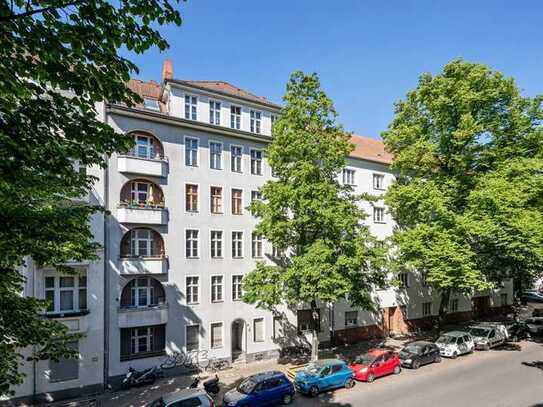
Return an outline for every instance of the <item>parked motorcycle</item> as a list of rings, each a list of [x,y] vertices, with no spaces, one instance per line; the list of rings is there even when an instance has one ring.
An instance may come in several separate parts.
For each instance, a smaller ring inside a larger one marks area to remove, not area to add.
[[[142,371],[138,371],[130,366],[126,375],[121,384],[121,389],[127,389],[131,387],[140,385],[149,384],[153,384],[156,380],[158,378],[162,376],[162,372],[158,367],[154,367],[146,369]]]
[[[527,328],[525,323],[523,322],[516,322],[509,327],[508,328],[509,340],[513,342],[517,342],[524,339],[531,339],[531,335]]]
[[[218,394],[220,390],[219,383],[219,379],[217,374],[214,375],[216,376],[203,382],[203,386],[205,391],[210,394],[214,395]],[[201,378],[197,375],[193,380],[193,381],[189,386],[188,388],[198,388]]]

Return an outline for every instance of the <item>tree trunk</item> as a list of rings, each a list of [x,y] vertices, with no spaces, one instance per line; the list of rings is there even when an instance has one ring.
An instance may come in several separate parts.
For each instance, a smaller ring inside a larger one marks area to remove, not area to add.
[[[319,317],[317,305],[315,300],[311,300],[312,328],[312,341],[311,360],[314,361],[318,360],[318,350],[319,342],[318,337]]]
[[[439,331],[441,331],[444,325],[446,316],[448,312],[451,290],[449,289],[443,289],[445,290],[441,290],[441,299],[438,316],[438,324],[437,326]]]

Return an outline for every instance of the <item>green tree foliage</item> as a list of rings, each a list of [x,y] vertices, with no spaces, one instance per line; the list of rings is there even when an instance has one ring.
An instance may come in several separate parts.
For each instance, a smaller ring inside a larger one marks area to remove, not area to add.
[[[491,287],[492,283],[508,275],[514,262],[518,273],[536,269],[535,261],[540,258],[541,239],[538,250],[536,240],[525,246],[518,238],[533,229],[541,230],[541,224],[520,232],[524,223],[539,210],[541,201],[529,193],[530,186],[540,186],[536,169],[542,149],[541,116],[541,98],[530,99],[522,97],[513,80],[483,65],[456,60],[445,66],[442,73],[435,76],[426,73],[420,77],[418,86],[396,105],[395,117],[383,137],[388,149],[396,156],[392,167],[397,173],[397,181],[386,194],[386,202],[399,226],[393,238],[398,250],[396,266],[410,268],[426,273],[428,283],[441,291],[440,317],[446,313],[451,290],[468,294],[474,291]],[[508,188],[507,182],[525,175],[530,178]],[[520,245],[526,251],[523,262],[516,262]],[[521,175],[520,167],[529,165]],[[506,218],[513,215],[518,216],[516,220]],[[524,156],[528,161],[516,161]],[[536,222],[540,215],[531,218]]]
[[[337,177],[346,164],[346,158],[352,150],[349,134],[335,123],[336,114],[332,102],[321,89],[318,76],[294,72],[288,83],[281,118],[274,124],[272,141],[266,150],[267,159],[276,178],[267,182],[261,189],[263,200],[252,203],[251,210],[260,221],[255,230],[275,246],[285,250],[285,256],[272,265],[261,263],[244,280],[244,301],[266,308],[273,308],[279,304],[297,305],[304,303],[310,304],[315,316],[317,302],[326,303],[348,298],[353,304],[369,308],[372,304],[370,284],[381,281],[382,249],[376,248],[375,242],[362,222],[366,215],[358,206],[359,197],[355,196],[350,187],[339,183]],[[313,324],[314,352],[316,348],[316,320]]]
[[[0,394],[8,392],[9,386],[23,381],[18,366],[23,360],[19,350],[30,345],[36,350],[32,358],[53,358],[72,354],[63,344],[69,338],[63,325],[38,315],[45,302],[19,296],[24,282],[18,272],[27,255],[39,264],[59,266],[68,261],[92,258],[97,247],[89,230],[89,218],[99,208],[73,204],[72,199],[88,193],[94,179],[74,169],[74,162],[86,166],[104,166],[106,156],[116,151],[128,150],[132,142],[129,137],[115,133],[111,128],[97,119],[96,103],[104,100],[132,105],[140,99],[125,87],[131,72],[137,71],[137,66],[117,53],[120,48],[140,54],[154,45],[164,50],[168,45],[157,30],[158,26],[169,23],[181,24],[180,14],[175,8],[177,1],[160,0],[156,2],[128,0],[119,3],[99,0],[72,1],[40,0],[0,0],[0,226],[0,385]]]

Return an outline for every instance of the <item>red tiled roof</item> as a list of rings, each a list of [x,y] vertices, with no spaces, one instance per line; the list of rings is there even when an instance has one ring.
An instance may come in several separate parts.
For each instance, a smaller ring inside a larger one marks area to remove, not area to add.
[[[366,136],[352,135],[351,140],[355,148],[351,153],[351,157],[362,159],[385,164],[391,164],[393,159],[393,155],[385,150],[385,146],[382,140],[374,139]]]
[[[161,86],[157,82],[153,81],[146,82],[141,80],[135,79],[130,79],[128,83],[128,88],[142,97],[148,97],[152,98],[157,99],[159,98]]]

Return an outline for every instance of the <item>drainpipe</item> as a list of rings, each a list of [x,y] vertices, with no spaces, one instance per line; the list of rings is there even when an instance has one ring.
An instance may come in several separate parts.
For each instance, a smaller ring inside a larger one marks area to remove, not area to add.
[[[104,353],[103,380],[104,390],[107,389],[109,378],[109,319],[110,321],[109,307],[110,298],[109,281],[109,216],[104,214],[103,224],[104,230],[104,249],[103,253],[104,269],[104,288],[103,292],[104,298]],[[107,211],[109,208],[109,157],[105,156],[106,164],[104,168],[104,206]],[[103,105],[103,111],[104,123],[107,123],[107,118],[106,103],[104,100]]]
[[[32,400],[35,405],[37,402],[37,363],[34,357],[32,362],[33,380],[33,391]],[[32,292],[34,297],[36,298],[36,285],[35,270],[34,263],[28,258],[29,263],[31,264],[32,270]],[[33,357],[36,351],[36,347],[34,344],[32,348]]]

